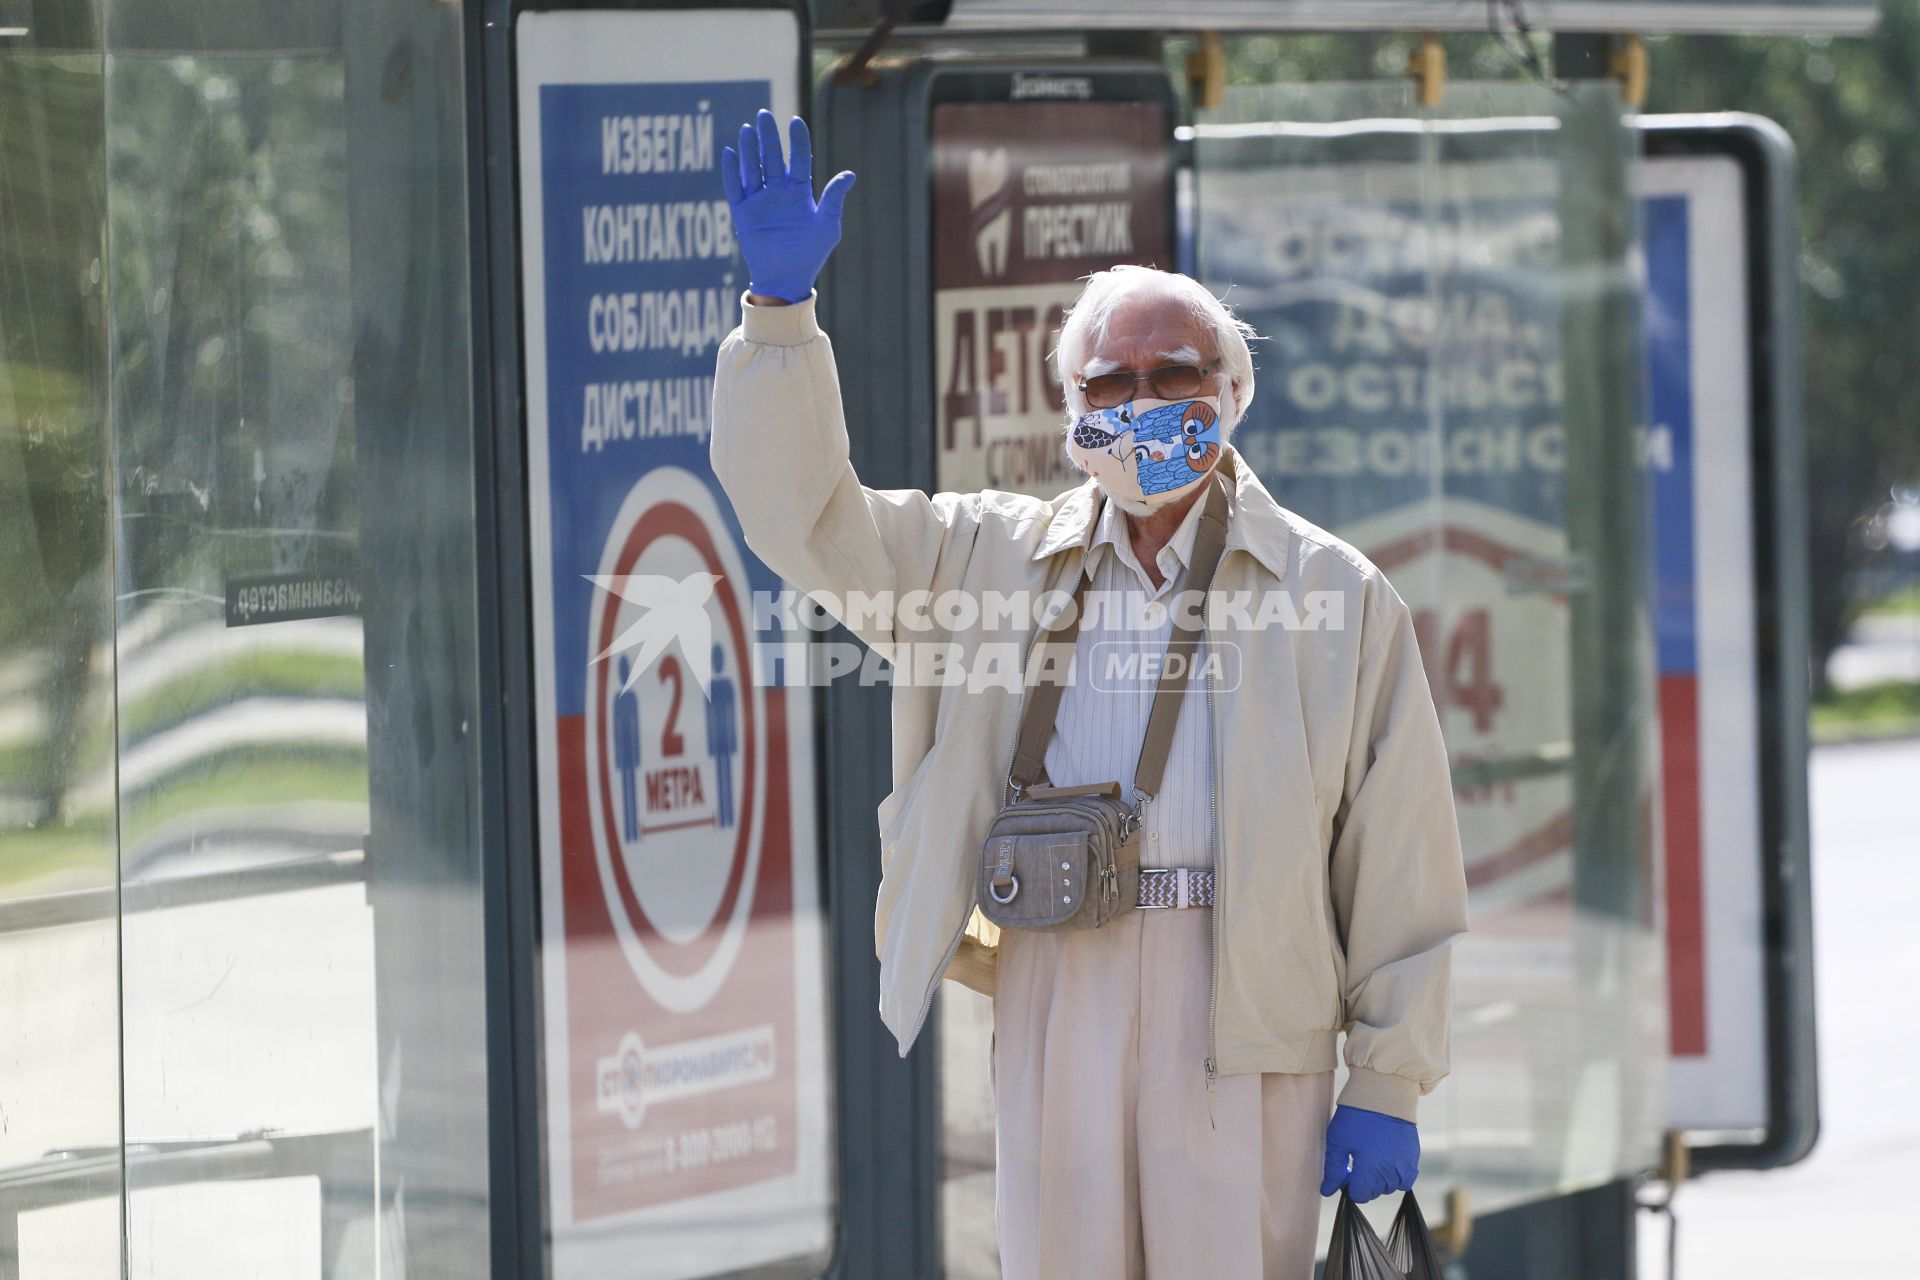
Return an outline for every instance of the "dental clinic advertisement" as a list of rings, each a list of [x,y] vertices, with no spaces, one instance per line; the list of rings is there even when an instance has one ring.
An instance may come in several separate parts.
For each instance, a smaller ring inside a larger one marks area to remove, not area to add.
[[[799,104],[800,23],[790,9],[524,13],[516,20],[524,330],[537,740],[545,1126],[555,1278],[619,1275],[678,1280],[825,1256],[832,1240],[830,1093],[810,691],[753,683],[754,595],[781,585],[749,552],[708,463],[708,425],[716,347],[736,323],[745,278],[719,176],[722,150],[761,106],[787,117]]]
[[[1088,274],[1124,262],[1174,268],[1170,212],[1171,130],[1163,107],[1153,103],[1088,101],[1093,89],[1086,76],[1014,75],[1006,102],[941,103],[933,109],[932,141],[937,489],[966,492],[988,488],[1051,497],[1084,481],[1063,450],[1064,396],[1048,362],[1064,316]]]

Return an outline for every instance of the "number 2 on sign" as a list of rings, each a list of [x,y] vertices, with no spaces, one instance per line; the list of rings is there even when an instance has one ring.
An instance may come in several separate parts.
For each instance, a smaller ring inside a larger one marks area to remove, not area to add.
[[[1493,677],[1489,610],[1482,608],[1463,611],[1442,641],[1440,619],[1433,609],[1421,609],[1414,613],[1415,631],[1436,709],[1443,714],[1450,706],[1471,714],[1475,732],[1486,734],[1493,730],[1494,715],[1504,703],[1504,689]]]
[[[671,685],[671,698],[668,710],[663,722],[661,737],[661,754],[663,758],[678,757],[684,753],[684,740],[676,727],[683,694],[683,678],[677,655],[668,654],[662,657],[659,667],[659,678],[662,683]]]

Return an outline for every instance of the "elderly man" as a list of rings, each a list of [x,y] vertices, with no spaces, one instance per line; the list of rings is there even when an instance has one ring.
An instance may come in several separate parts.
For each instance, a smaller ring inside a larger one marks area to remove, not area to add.
[[[1073,659],[1044,748],[1044,777],[1055,788],[1098,783],[1137,800],[1130,828],[1141,847],[1138,905],[1091,929],[980,928],[982,839],[1008,797],[1025,691],[968,681],[895,681],[893,791],[881,807],[883,873],[875,919],[883,1018],[907,1053],[944,975],[994,995],[999,1238],[1006,1277],[1310,1277],[1318,1197],[1344,1187],[1359,1201],[1412,1185],[1417,1169],[1416,1103],[1447,1071],[1450,943],[1464,931],[1465,885],[1446,758],[1407,608],[1376,569],[1352,548],[1277,506],[1227,440],[1255,390],[1246,327],[1188,277],[1133,267],[1095,274],[1067,319],[1055,354],[1071,411],[1064,447],[1091,480],[1049,501],[1005,493],[941,494],[867,489],[852,470],[833,354],[815,319],[812,283],[835,245],[853,175],[840,173],[813,199],[811,140],[796,118],[786,159],[774,118],[763,110],[722,166],[750,282],[740,327],[720,349],[713,410],[712,460],[755,552],[791,583],[842,600],[1066,593],[1088,586],[1110,605],[1068,632]],[[1172,730],[1153,786],[1135,774],[1157,689],[1098,680],[1101,645],[1165,646],[1179,611],[1150,610],[1212,561],[1211,597],[1240,607],[1205,613],[1200,689],[1174,688]],[[993,642],[988,610],[935,610],[968,626],[898,620],[870,610],[848,619],[861,639],[908,670],[907,647],[932,638],[972,661]],[[1348,1076],[1335,1111],[1332,1074],[1342,1034]]]

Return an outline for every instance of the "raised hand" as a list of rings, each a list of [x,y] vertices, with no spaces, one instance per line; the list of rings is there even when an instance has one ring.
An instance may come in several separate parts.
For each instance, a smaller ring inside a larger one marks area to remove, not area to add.
[[[816,203],[812,183],[812,143],[807,124],[797,116],[790,121],[790,155],[784,156],[777,124],[770,110],[761,109],[753,123],[741,125],[738,150],[725,148],[720,168],[734,227],[750,275],[749,292],[796,303],[809,298],[815,280],[840,238],[842,212],[856,175],[842,170],[826,186]]]

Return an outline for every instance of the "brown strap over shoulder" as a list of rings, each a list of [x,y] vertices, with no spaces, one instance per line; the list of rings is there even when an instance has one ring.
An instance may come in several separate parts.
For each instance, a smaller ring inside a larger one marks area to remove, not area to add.
[[[1136,795],[1149,800],[1159,789],[1172,742],[1182,696],[1196,660],[1205,624],[1205,601],[1200,599],[1197,612],[1178,608],[1180,596],[1189,592],[1207,592],[1224,550],[1228,517],[1229,489],[1217,471],[1196,532],[1192,563],[1174,600],[1174,622],[1136,768],[1134,784]],[[1027,671],[1029,690],[1021,718],[1009,781],[1017,795],[1044,778],[1044,759],[1065,690],[1065,677],[1085,613],[1084,600],[1091,577],[1082,571],[1069,608],[1036,640]]]
[[[1135,772],[1134,793],[1143,802],[1153,797],[1159,790],[1170,750],[1183,695],[1195,670],[1206,623],[1206,594],[1224,552],[1227,523],[1225,494],[1218,485],[1203,510],[1186,583],[1175,595],[1173,625]],[[1187,601],[1191,607],[1182,608],[1181,596],[1196,592],[1200,598]]]
[[[1085,612],[1084,601],[1091,577],[1083,571],[1072,597],[1072,603],[1037,640],[1031,654],[1026,677],[1029,687],[1019,729],[1009,781],[1018,793],[1044,778],[1044,755],[1053,732],[1065,686],[1065,678]]]

